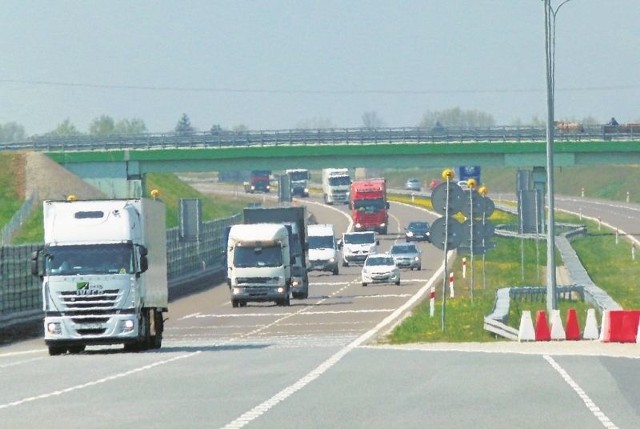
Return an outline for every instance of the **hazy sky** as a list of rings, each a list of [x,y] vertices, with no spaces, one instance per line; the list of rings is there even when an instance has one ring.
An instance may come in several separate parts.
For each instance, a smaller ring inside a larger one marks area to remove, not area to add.
[[[50,131],[67,118],[83,132],[93,119],[105,114],[117,119],[141,118],[152,132],[171,131],[185,112],[196,129],[207,130],[215,123],[227,129],[242,124],[251,129],[285,129],[320,120],[342,127],[361,127],[363,112],[374,111],[389,127],[416,126],[425,112],[457,107],[490,113],[500,126],[546,118],[544,13],[542,0],[290,0],[251,1],[185,0],[175,1],[91,0],[1,0],[0,11],[0,125],[12,120],[24,126],[29,136]],[[620,123],[640,120],[640,0],[571,0],[557,14],[556,119],[580,119],[590,116],[604,122],[614,115]]]

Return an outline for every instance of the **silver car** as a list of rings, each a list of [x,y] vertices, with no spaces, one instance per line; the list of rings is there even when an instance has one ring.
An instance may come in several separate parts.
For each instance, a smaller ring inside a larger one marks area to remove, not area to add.
[[[417,178],[410,178],[406,181],[405,185],[405,189],[411,191],[420,192],[421,188],[421,184],[419,179]]]
[[[412,270],[421,270],[422,264],[422,252],[418,246],[414,243],[399,243],[393,245],[390,250],[390,253],[393,257],[398,267],[403,268],[409,268]]]

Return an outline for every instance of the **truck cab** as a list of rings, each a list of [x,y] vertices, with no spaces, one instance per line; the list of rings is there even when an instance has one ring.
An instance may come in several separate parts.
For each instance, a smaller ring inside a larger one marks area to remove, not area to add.
[[[278,305],[290,306],[291,266],[289,247],[289,231],[283,224],[257,223],[255,224],[241,224],[233,225],[229,231],[227,250],[227,275],[233,307],[245,306],[247,302],[257,302],[274,301]]]
[[[271,171],[267,170],[253,170],[250,174],[248,181],[244,182],[244,189],[246,193],[269,193],[271,189],[270,184],[270,179]]]

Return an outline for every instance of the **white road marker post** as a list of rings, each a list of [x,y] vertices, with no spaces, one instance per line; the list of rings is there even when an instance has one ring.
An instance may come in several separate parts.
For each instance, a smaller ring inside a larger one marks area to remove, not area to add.
[[[450,294],[450,298],[454,298],[455,295],[454,290],[454,274],[455,273],[451,272],[449,278],[449,284]]]

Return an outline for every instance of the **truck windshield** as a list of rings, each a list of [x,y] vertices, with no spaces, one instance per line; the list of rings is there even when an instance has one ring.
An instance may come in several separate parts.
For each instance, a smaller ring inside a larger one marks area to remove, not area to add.
[[[308,242],[309,248],[315,249],[319,249],[334,248],[334,240],[332,236],[308,236]]]
[[[299,181],[308,180],[308,172],[304,171],[306,172],[289,172],[290,180],[295,181]]]
[[[336,177],[330,177],[328,181],[331,186],[342,186],[346,185],[347,186],[351,184],[351,182],[350,177],[346,176],[338,176]]]
[[[234,265],[237,267],[277,267],[283,265],[282,254],[281,246],[261,247],[243,247],[237,246],[234,250]]]
[[[131,244],[123,243],[116,244],[84,245],[54,246],[50,246],[47,250],[47,255],[45,268],[46,274],[51,276],[62,275],[89,274],[117,274],[134,273],[134,267],[133,248]]]
[[[371,213],[376,212],[382,210],[386,208],[385,202],[381,199],[373,199],[369,200],[354,200],[354,209],[367,213]]]
[[[375,243],[375,236],[373,232],[369,233],[347,234],[344,235],[344,242],[350,244],[360,244]]]

